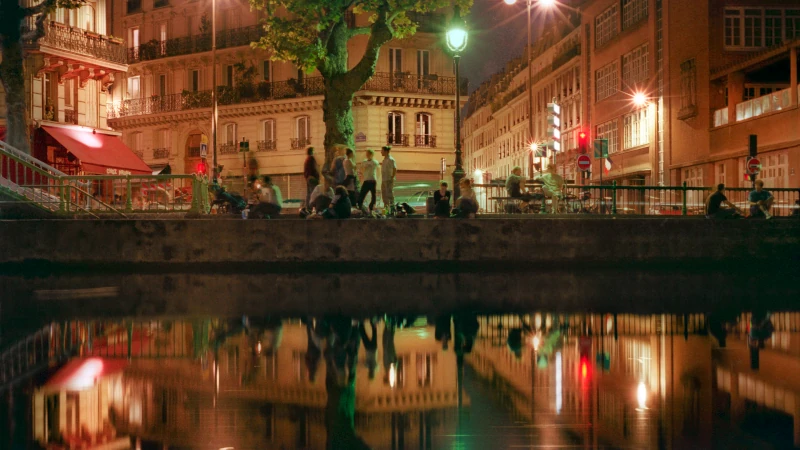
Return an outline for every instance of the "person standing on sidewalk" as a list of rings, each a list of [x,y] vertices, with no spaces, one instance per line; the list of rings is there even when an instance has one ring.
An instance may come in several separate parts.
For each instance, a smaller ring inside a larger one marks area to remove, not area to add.
[[[314,147],[308,147],[307,152],[307,157],[304,164],[304,176],[307,187],[305,207],[310,209],[310,196],[315,187],[320,181],[320,174],[318,164],[314,156]]]
[[[363,183],[362,183],[358,201],[358,207],[364,212],[364,203],[367,193],[371,193],[372,195],[369,207],[369,211],[371,214],[376,202],[376,184],[378,163],[374,159],[374,151],[369,148],[366,152],[366,159],[360,165]]]
[[[354,151],[348,147],[345,154],[345,158],[343,162],[343,166],[345,173],[345,179],[343,184],[348,192],[352,205],[356,205],[358,202],[357,194],[358,188],[358,180],[356,174],[356,165]]]
[[[389,146],[383,146],[381,152],[384,158],[381,164],[382,182],[382,198],[385,208],[387,208],[390,214],[395,212],[394,196],[393,191],[397,168],[395,159],[390,155],[391,147]]]

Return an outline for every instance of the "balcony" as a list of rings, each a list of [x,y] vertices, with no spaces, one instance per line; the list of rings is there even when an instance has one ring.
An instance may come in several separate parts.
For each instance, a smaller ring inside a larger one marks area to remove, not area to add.
[[[121,65],[126,64],[126,58],[125,49],[120,41],[112,40],[94,33],[75,28],[71,28],[58,22],[51,22],[45,25],[45,35],[35,42],[31,40],[24,42],[26,49],[48,53],[48,48],[61,52],[66,51],[78,55],[99,59]]]
[[[73,124],[78,124],[78,114],[76,110],[72,109],[65,109],[64,112],[64,123]]]
[[[219,153],[225,155],[235,154],[238,153],[238,145],[235,143],[223,143],[225,144],[220,144],[219,149]]]
[[[258,141],[257,142],[257,151],[260,152],[271,151],[275,151],[277,148],[276,141],[274,140],[260,140]]]
[[[156,159],[166,159],[168,158],[170,153],[170,149],[168,148],[156,148],[154,149],[153,150],[153,158]],[[199,155],[199,150],[198,152],[198,157]]]
[[[415,135],[415,147],[436,148],[436,135]]]
[[[736,121],[744,120],[786,108],[790,106],[790,89],[783,90],[774,92],[770,94],[743,102],[736,105]]]
[[[133,153],[139,157],[141,159],[145,158],[144,157],[144,151],[139,149],[131,149]]]
[[[394,146],[405,147],[409,147],[409,134],[396,134],[389,133],[391,134],[387,134],[387,145]]]
[[[127,58],[129,64],[156,59],[202,52],[211,51],[212,37],[210,33],[200,35],[175,38],[163,41],[153,40],[136,47],[129,48]],[[259,25],[226,30],[218,31],[216,41],[217,49],[221,49],[242,46],[249,46],[251,42],[259,40],[263,30]]]
[[[412,75],[406,72],[393,73],[378,72],[364,85],[363,90],[425,94],[442,95],[455,95],[456,91],[456,83],[454,77],[446,77],[435,75],[428,75],[420,76]],[[461,95],[467,95],[467,84],[462,82],[461,91]]]
[[[221,106],[234,105],[312,96],[324,95],[324,85],[322,77],[307,77],[300,80],[293,79],[277,82],[262,82],[255,84],[245,84],[232,87],[224,86],[218,87],[218,101]],[[185,91],[179,94],[127,100],[110,108],[108,114],[110,119],[152,114],[158,114],[211,107],[212,99],[211,90],[197,92]],[[436,95],[455,95],[455,77],[440,77],[419,79],[410,75],[399,83],[389,73],[378,73],[364,86],[363,90],[394,92],[426,93]]]
[[[303,148],[311,145],[311,139],[310,137],[306,137],[304,138],[292,138],[291,141],[291,149],[301,149]]]

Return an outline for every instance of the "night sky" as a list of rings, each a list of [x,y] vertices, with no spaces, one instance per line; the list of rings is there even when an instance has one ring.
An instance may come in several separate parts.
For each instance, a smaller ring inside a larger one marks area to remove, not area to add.
[[[469,79],[470,93],[493,74],[501,70],[509,60],[521,55],[526,44],[527,38],[525,10],[526,12],[525,0],[519,0],[513,5],[508,5],[502,0],[474,0],[474,5],[470,13],[466,18],[470,33],[468,46],[462,57],[461,74]],[[533,12],[533,37],[534,43],[548,15],[552,19],[552,13],[543,14],[534,5]]]

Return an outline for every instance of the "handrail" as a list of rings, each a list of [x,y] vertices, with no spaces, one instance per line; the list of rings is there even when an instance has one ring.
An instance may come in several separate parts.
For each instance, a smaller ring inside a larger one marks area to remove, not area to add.
[[[10,153],[11,155],[36,167],[31,168],[40,168],[41,170],[45,170],[56,176],[66,176],[67,174],[49,165],[42,161],[37,159],[26,153],[21,151],[1,140],[0,141],[0,150]]]

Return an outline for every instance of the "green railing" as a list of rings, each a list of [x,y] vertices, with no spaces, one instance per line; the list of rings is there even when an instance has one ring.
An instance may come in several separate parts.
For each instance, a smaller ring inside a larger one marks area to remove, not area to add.
[[[125,212],[178,212],[209,213],[208,180],[192,175],[142,175],[94,176],[90,175],[70,176],[23,152],[0,141],[0,194],[0,208],[6,203],[27,204],[56,215],[86,215],[97,217],[101,214],[125,216]]]
[[[701,216],[705,215],[705,201],[712,192],[710,187],[675,186],[621,186],[613,182],[608,185],[565,185],[562,200],[556,203],[555,212],[561,214],[634,215],[642,215]],[[491,214],[524,213],[553,213],[553,201],[548,198],[541,199],[541,185],[531,182],[526,186],[534,192],[535,199],[528,205],[517,199],[509,199],[503,184],[476,184],[475,189],[481,212]],[[775,199],[771,212],[775,216],[788,216],[800,213],[800,190],[788,188],[768,189]],[[746,215],[749,211],[748,195],[752,188],[726,188],[725,193],[729,201],[742,210]]]

